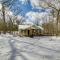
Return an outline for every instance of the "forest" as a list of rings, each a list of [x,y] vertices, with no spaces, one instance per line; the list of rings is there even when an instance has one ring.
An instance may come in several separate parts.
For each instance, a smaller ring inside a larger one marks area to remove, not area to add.
[[[38,14],[38,12],[34,12],[30,11],[29,12],[24,15],[26,16],[21,15],[21,12],[26,11],[25,10],[24,8],[23,11],[22,10],[20,6],[14,9],[11,7],[15,7],[14,6],[17,1],[18,0],[0,0],[0,32],[3,32],[1,31],[5,32],[18,31],[18,25],[23,24],[32,24],[38,26],[38,25],[43,27],[44,29],[44,35],[46,33],[47,34],[60,35],[60,26],[59,28],[60,24],[60,0],[40,0],[34,1],[36,0],[30,1],[32,0],[26,0],[25,3],[26,1],[29,5],[29,2],[31,4],[33,9],[35,8],[40,10],[41,9],[39,8],[43,8],[41,10],[43,11],[47,10],[45,11],[48,13],[43,12],[39,12]],[[31,20],[29,21],[27,23],[27,20]],[[32,19],[32,23],[31,21]],[[35,4],[32,4],[33,3]]]

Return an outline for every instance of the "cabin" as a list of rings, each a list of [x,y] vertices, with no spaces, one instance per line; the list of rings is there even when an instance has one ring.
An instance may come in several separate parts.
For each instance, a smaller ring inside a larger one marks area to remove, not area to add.
[[[40,36],[42,33],[43,32],[43,28],[41,26],[31,25],[19,25],[18,31],[19,29],[19,35],[22,36]]]

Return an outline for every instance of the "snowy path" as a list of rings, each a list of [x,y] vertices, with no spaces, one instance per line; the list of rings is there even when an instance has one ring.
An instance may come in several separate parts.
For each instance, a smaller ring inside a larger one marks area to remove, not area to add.
[[[56,37],[52,38],[54,37],[36,37],[32,38],[26,37],[14,37],[11,35],[6,35],[8,34],[4,35],[1,35],[0,38],[0,60],[60,60],[60,38],[55,39],[57,38]]]

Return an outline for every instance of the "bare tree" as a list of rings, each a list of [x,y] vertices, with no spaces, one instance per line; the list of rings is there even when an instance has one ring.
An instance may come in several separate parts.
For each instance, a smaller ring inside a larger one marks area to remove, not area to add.
[[[42,6],[44,8],[49,8],[53,9],[54,12],[51,14],[55,15],[56,19],[56,29],[57,27],[56,35],[58,35],[58,26],[60,14],[60,0],[39,0],[45,3],[44,5],[40,5],[42,4],[39,5]],[[57,15],[54,14],[55,12],[56,14]],[[45,5],[46,4],[46,7]]]
[[[16,1],[14,0],[1,0],[0,2],[2,6],[2,7],[1,11],[2,9],[2,13],[4,24],[4,34],[6,31],[6,27],[5,29],[6,25],[5,16],[5,7],[9,7],[10,5],[10,7],[14,4],[12,3]]]

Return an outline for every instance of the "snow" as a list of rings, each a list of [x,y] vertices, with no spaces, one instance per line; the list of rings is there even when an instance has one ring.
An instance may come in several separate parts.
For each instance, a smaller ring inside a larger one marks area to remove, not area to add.
[[[29,37],[20,37],[18,36],[14,37],[13,35],[5,34],[1,34],[0,37],[0,60],[60,60],[60,37],[52,36],[44,36],[31,38]]]
[[[30,25],[19,25],[19,29],[26,29],[32,26]]]

